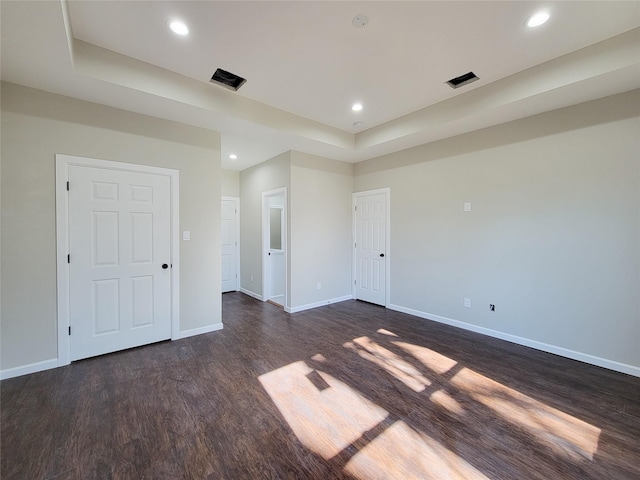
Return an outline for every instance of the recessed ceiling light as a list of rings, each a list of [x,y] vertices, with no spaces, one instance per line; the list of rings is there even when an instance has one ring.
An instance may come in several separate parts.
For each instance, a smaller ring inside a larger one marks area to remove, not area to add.
[[[228,155],[228,158],[232,160],[235,160],[239,157],[235,154],[233,153]]]
[[[537,27],[545,23],[550,17],[549,13],[542,11],[544,12],[539,12],[535,14],[528,18],[526,25],[529,27]]]
[[[363,105],[362,104],[358,102],[359,103],[355,103],[352,105],[352,109],[354,112],[358,112],[362,110],[363,109]]]
[[[187,26],[183,22],[179,21],[172,21],[169,25],[170,29],[175,33],[179,35],[184,36],[188,34],[189,30]]]

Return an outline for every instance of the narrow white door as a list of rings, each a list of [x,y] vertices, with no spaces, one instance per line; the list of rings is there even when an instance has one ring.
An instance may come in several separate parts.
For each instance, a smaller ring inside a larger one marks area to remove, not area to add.
[[[69,264],[69,303],[71,360],[77,360],[171,338],[171,189],[169,176],[73,165],[69,169]]]
[[[384,306],[386,302],[386,239],[387,197],[386,193],[367,195],[355,195],[356,202],[355,221],[355,298]]]
[[[238,227],[237,210],[237,203],[236,199],[222,199],[222,215],[221,234],[222,256],[222,292],[236,291],[238,287],[237,277],[238,247],[237,231]]]
[[[280,188],[262,193],[262,204],[263,208],[262,217],[262,261],[262,300],[281,305],[285,310],[290,306],[286,303],[289,301],[287,277],[287,199],[286,188]]]

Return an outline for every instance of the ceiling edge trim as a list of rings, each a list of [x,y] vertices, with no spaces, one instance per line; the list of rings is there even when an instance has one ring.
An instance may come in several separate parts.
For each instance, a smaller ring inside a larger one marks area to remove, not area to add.
[[[617,36],[538,65],[449,99],[378,126],[356,134],[356,150],[366,149],[405,137],[473,115],[498,108],[560,88],[575,84],[603,74],[617,71],[632,65],[640,65],[640,46],[638,39],[640,27]]]
[[[295,135],[344,149],[353,150],[355,146],[355,136],[351,133],[302,117],[225,90],[215,88],[208,83],[201,82],[165,69],[74,38],[69,12],[68,0],[60,0],[65,31],[72,65],[75,73],[165,98],[189,105],[220,113]]]
[[[60,0],[61,7],[64,27],[67,40],[67,44],[69,51],[70,58],[72,65],[74,65],[75,51],[74,52],[75,40],[71,24],[69,7],[68,0]]]

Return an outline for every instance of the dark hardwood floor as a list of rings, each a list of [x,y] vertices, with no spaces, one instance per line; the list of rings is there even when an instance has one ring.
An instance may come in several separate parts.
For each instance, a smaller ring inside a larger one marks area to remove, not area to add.
[[[1,382],[1,479],[327,479],[350,478],[375,479],[640,479],[640,379],[402,314],[353,300],[291,315],[279,308],[235,292],[223,296],[224,330],[173,342],[166,342],[78,362],[68,366]]]

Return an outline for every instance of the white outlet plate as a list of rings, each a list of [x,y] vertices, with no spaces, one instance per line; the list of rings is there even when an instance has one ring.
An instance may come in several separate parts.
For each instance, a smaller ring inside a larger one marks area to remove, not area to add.
[[[464,298],[463,300],[463,304],[465,308],[471,308],[471,302],[470,298]]]
[[[183,231],[183,240],[186,241],[190,240],[190,231]]]
[[[465,202],[463,208],[465,212],[470,212],[471,210],[471,202]]]

